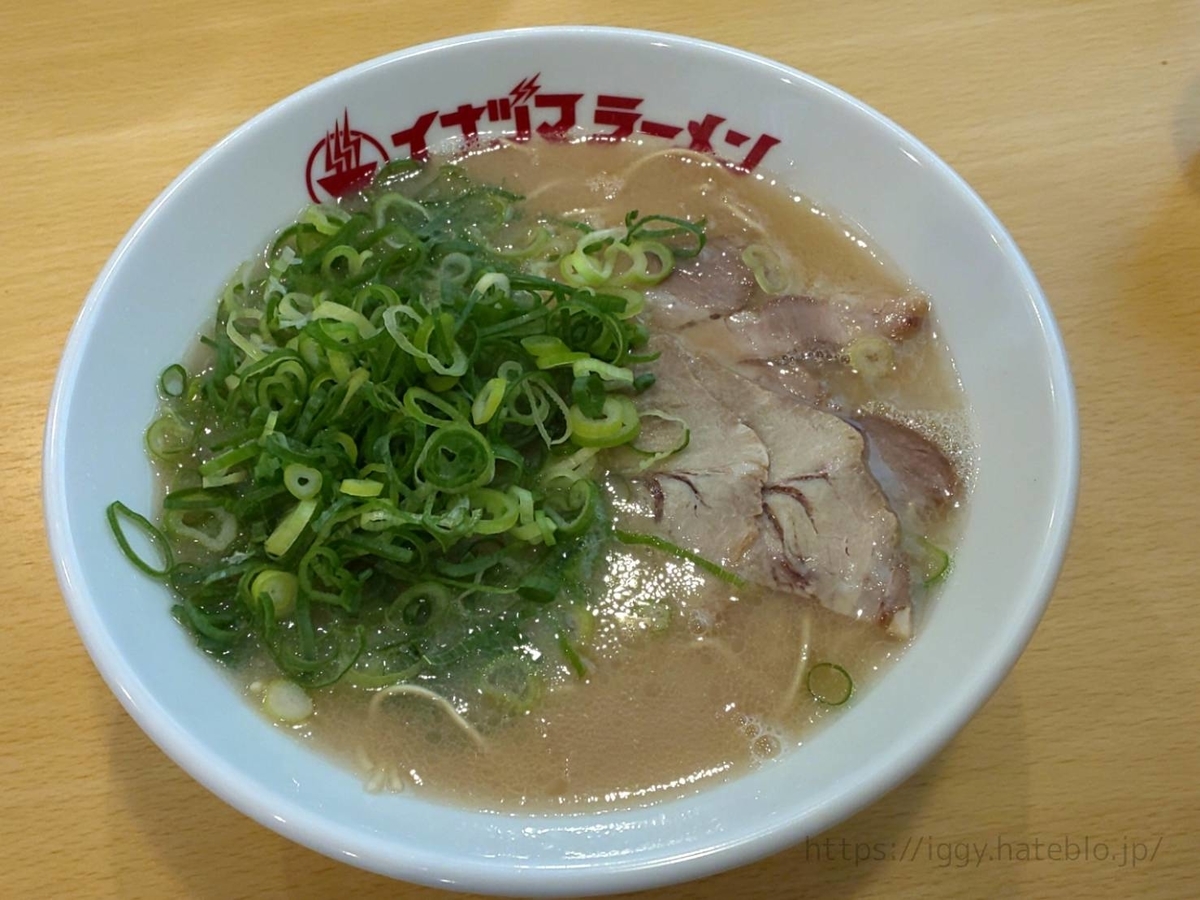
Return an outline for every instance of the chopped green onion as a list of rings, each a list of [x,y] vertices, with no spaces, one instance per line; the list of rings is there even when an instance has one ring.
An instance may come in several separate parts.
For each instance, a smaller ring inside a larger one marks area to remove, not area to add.
[[[577,241],[574,251],[563,257],[560,266],[561,275],[568,284],[579,287],[598,287],[605,284],[613,275],[616,256],[607,252],[613,241],[626,236],[628,230],[622,227],[594,231],[586,234]],[[598,255],[593,250],[600,251]]]
[[[239,331],[236,323],[240,320],[248,320],[256,322],[262,318],[262,314],[259,310],[245,309],[232,311],[226,325],[226,335],[235,346],[244,353],[249,360],[258,361],[265,357],[266,353],[260,342],[255,340],[256,335],[246,336]]]
[[[592,372],[576,376],[572,386],[572,398],[583,415],[592,418],[599,418],[603,416],[603,407],[607,394],[607,388],[602,378],[596,372]]]
[[[237,537],[238,525],[236,518],[230,511],[220,507],[193,510],[183,509],[167,510],[164,515],[164,526],[167,534],[193,541],[209,551],[222,552],[227,549]]]
[[[575,644],[579,646],[585,646],[591,642],[594,636],[596,628],[596,617],[586,605],[581,603],[572,603],[565,607],[561,612],[558,617],[562,629],[561,634]]]
[[[507,531],[517,524],[519,513],[519,504],[515,496],[490,488],[477,488],[471,492],[469,496],[473,506],[487,514],[477,522],[474,529],[477,534],[495,535]]]
[[[578,678],[582,679],[586,677],[589,670],[587,665],[579,652],[568,638],[564,635],[559,637],[559,646],[569,667]]]
[[[198,470],[202,476],[219,475],[225,473],[230,469],[255,457],[262,451],[256,441],[250,444],[225,451],[200,465]]]
[[[452,595],[447,586],[434,582],[424,582],[412,586],[402,592],[390,606],[386,616],[390,622],[402,624],[411,628],[426,628],[432,623],[436,624],[435,617],[441,619],[455,615],[456,611],[451,605]]]
[[[569,538],[581,535],[589,529],[597,517],[600,504],[600,488],[591,480],[578,479],[565,491],[552,491],[547,498],[544,506],[546,513],[551,519],[558,535]],[[548,540],[548,544],[554,543]]]
[[[146,574],[159,579],[167,577],[173,567],[173,556],[170,545],[164,534],[146,518],[135,512],[119,501],[115,501],[106,508],[106,515],[110,528],[124,555],[140,570]],[[156,568],[142,558],[131,546],[121,524],[122,519],[131,523],[153,544],[160,554],[162,562],[161,567]]]
[[[387,220],[388,211],[392,207],[398,207],[403,210],[417,213],[422,219],[426,220],[430,219],[430,214],[422,205],[399,193],[389,193],[384,195],[375,203],[376,225],[382,227]]]
[[[357,464],[358,450],[357,444],[354,439],[344,432],[340,431],[333,433],[331,437],[345,452],[351,465]]]
[[[618,384],[631,386],[634,382],[634,372],[627,368],[615,366],[590,357],[585,357],[573,363],[572,370],[577,379],[591,373],[595,373],[605,380]]]
[[[485,668],[480,678],[480,690],[484,697],[503,708],[507,713],[520,713],[529,711],[540,697],[542,686],[540,681],[523,658],[515,655],[505,655],[496,659]]]
[[[268,710],[280,721],[299,722],[312,712],[307,690],[345,680],[357,688],[406,688],[418,676],[444,677],[463,664],[481,680],[482,696],[507,711],[528,708],[541,688],[537,662],[512,652],[534,640],[530,617],[558,625],[544,654],[585,678],[592,618],[576,597],[611,536],[599,482],[606,448],[628,445],[645,456],[679,451],[686,442],[686,426],[640,415],[631,397],[653,384],[653,372],[633,368],[652,363],[643,289],[666,278],[676,261],[703,248],[703,224],[633,213],[615,227],[595,230],[579,223],[529,218],[509,191],[473,182],[453,164],[429,171],[421,162],[402,161],[381,166],[374,184],[336,204],[312,206],[273,240],[262,265],[244,264],[222,290],[215,320],[202,340],[210,354],[199,370],[169,365],[158,377],[163,406],[145,435],[148,451],[175,473],[163,502],[161,529],[117,503],[106,512],[121,550],[143,571],[166,581],[178,597],[173,612],[207,652],[229,654],[254,641],[280,670]],[[163,558],[133,552],[136,530]]]
[[[951,568],[951,558],[947,552],[921,536],[915,536],[919,548],[918,563],[923,585],[930,586],[939,582],[945,578]]]
[[[558,615],[558,647],[571,671],[579,678],[587,678],[591,667],[582,653],[592,641],[596,628],[596,618],[586,605],[576,603],[565,607]]]
[[[463,283],[470,273],[472,268],[471,259],[465,253],[448,253],[444,258],[440,267],[439,274],[445,280],[457,284]]]
[[[685,420],[656,409],[641,412],[642,427],[637,440],[630,444],[630,449],[645,457],[639,465],[639,471],[643,471],[663,460],[687,448],[690,442],[691,432]],[[652,422],[656,420],[661,424],[657,427],[652,424],[647,428],[648,419]]]
[[[490,422],[500,407],[508,386],[507,378],[497,377],[488,380],[473,402],[471,412],[471,419],[474,425],[478,426]]]
[[[203,476],[201,484],[203,488],[212,488],[221,487],[244,482],[247,478],[247,474],[244,470],[217,476]]]
[[[497,272],[490,272],[481,276],[472,289],[472,294],[482,295],[492,290],[504,295],[509,295],[511,291],[511,286],[507,275]]]
[[[547,486],[552,486],[556,480],[561,479],[571,482],[590,476],[595,466],[595,458],[600,448],[594,447],[583,447],[568,457],[547,466],[542,472],[542,481]]]
[[[146,431],[145,439],[147,448],[156,459],[168,461],[186,454],[195,447],[195,429],[172,413],[167,413],[154,421]]]
[[[788,271],[776,251],[762,244],[755,243],[746,247],[741,256],[742,260],[750,269],[760,288],[767,294],[778,295],[785,293],[790,285]]]
[[[611,447],[630,442],[636,438],[640,430],[640,418],[636,408],[628,397],[610,395],[605,398],[601,417],[593,418],[585,415],[578,406],[572,406],[568,413],[568,421],[573,439],[577,444],[587,447]]]
[[[510,486],[509,492],[517,502],[518,508],[518,519],[521,524],[532,524],[534,516],[534,502],[532,493],[527,489],[517,486]]]
[[[891,344],[885,339],[875,336],[862,336],[853,341],[847,349],[847,358],[852,369],[867,379],[878,379],[892,370],[894,366],[894,354]]]
[[[320,492],[323,480],[321,472],[313,467],[297,463],[293,463],[286,466],[284,470],[284,483],[289,493],[298,500],[308,500],[317,496]]]
[[[187,623],[192,629],[201,643],[221,651],[229,649],[245,636],[245,629],[237,623],[229,624],[232,618],[227,614],[219,613],[213,614],[207,613],[198,608],[189,598],[185,597],[171,609],[178,619]]]
[[[462,412],[436,394],[419,387],[410,387],[404,394],[403,403],[405,411],[416,420],[427,425],[440,426],[464,421]],[[426,404],[444,414],[444,418],[432,414],[425,409]]]
[[[741,587],[746,584],[745,580],[732,571],[692,551],[688,550],[655,535],[614,530],[613,534],[621,542],[628,545],[639,545],[648,546],[675,557],[692,563],[698,568],[730,584]]]
[[[499,256],[509,259],[519,259],[531,257],[542,251],[550,241],[551,237],[550,231],[544,226],[539,225],[531,231],[529,239],[524,247],[513,246],[506,250],[502,249],[496,251]]]
[[[605,292],[621,298],[624,302],[624,308],[614,314],[621,319],[629,319],[642,313],[646,303],[645,294],[632,288],[606,287]]]
[[[627,244],[618,242],[611,245],[605,251],[605,260],[611,260],[612,281],[619,285],[651,286],[659,283],[669,275],[674,265],[674,256],[666,246],[656,241],[635,241]],[[627,264],[621,266],[618,261],[623,257],[628,260]]]
[[[345,221],[346,217],[342,210],[321,206],[312,206],[307,209],[303,215],[302,220],[314,225],[319,232],[326,235],[334,235],[340,230]]]
[[[380,482],[369,479],[343,479],[339,484],[339,492],[354,497],[366,498],[375,497],[381,494],[384,485]]]
[[[414,358],[428,365],[433,372],[443,375],[460,376],[466,372],[469,362],[465,353],[456,341],[451,348],[451,358],[448,364],[444,363],[436,356],[418,348],[404,331],[400,319],[401,314],[419,326],[425,321],[422,317],[408,306],[398,305],[389,307],[383,314],[383,320],[386,330],[400,348]]]
[[[268,715],[284,724],[293,725],[300,724],[309,718],[314,710],[313,702],[305,690],[294,682],[278,677],[267,684],[264,693],[263,702],[264,708]]]
[[[316,510],[317,502],[311,499],[299,501],[277,526],[264,543],[264,549],[268,556],[278,558],[287,553],[308,524]]]
[[[189,378],[186,370],[181,364],[174,364],[164,369],[159,378],[159,388],[162,395],[166,398],[181,398],[186,394],[189,384]]]
[[[230,496],[224,492],[210,489],[202,484],[200,487],[183,488],[171,491],[163,498],[163,506],[165,510],[178,509],[203,509],[227,505]]]
[[[810,694],[820,703],[832,706],[844,705],[851,697],[854,687],[853,680],[847,670],[841,666],[830,662],[818,662],[809,669],[806,679],[806,686]]]
[[[322,301],[313,310],[311,317],[314,320],[324,319],[346,323],[354,326],[359,335],[363,340],[374,336],[379,331],[365,316],[353,309],[342,304],[329,301]]]
[[[560,338],[548,335],[534,335],[521,339],[521,346],[534,357],[541,357],[549,355],[559,355],[571,352],[569,348]]]
[[[534,520],[534,524],[538,530],[542,542],[549,546],[554,546],[557,542],[556,532],[558,531],[558,525],[546,514],[540,511],[535,513]]]
[[[344,259],[347,275],[352,277],[360,273],[366,260],[374,254],[369,250],[361,252],[348,245],[340,245],[329,250],[321,260],[321,273],[327,278],[334,277],[334,266]]]
[[[460,492],[483,486],[492,480],[495,470],[495,457],[490,444],[479,431],[464,424],[444,426],[435,430],[426,442],[416,461],[415,470],[418,481],[447,492]]]
[[[590,359],[589,355],[582,351],[565,351],[560,353],[545,353],[537,356],[536,363],[538,369],[543,370],[556,368],[562,366],[573,366],[584,360]]]
[[[256,576],[251,584],[251,596],[259,603],[270,601],[275,620],[281,620],[290,615],[295,608],[298,589],[298,578],[291,573],[275,569],[264,569]]]

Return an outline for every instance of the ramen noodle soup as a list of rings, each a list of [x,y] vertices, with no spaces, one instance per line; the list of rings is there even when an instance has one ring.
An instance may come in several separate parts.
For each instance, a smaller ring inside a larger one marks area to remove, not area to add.
[[[232,279],[195,357],[162,373],[163,405],[146,438],[164,489],[157,526],[116,502],[109,510],[115,532],[140,527],[164,550],[161,565],[129,554],[176,593],[175,614],[273,721],[358,771],[368,791],[416,791],[486,809],[578,810],[646,804],[694,792],[794,752],[903,654],[950,563],[972,469],[965,399],[928,301],[848,221],[763,176],[735,172],[710,157],[652,142],[501,145],[462,156],[389,164],[361,191],[307,211]]]

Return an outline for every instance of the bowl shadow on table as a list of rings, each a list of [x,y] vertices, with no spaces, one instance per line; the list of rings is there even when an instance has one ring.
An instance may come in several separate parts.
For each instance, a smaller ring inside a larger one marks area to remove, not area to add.
[[[1010,678],[981,714],[991,725],[981,728],[978,720],[921,770],[879,801],[820,837],[798,844],[757,863],[696,882],[661,889],[655,896],[681,899],[703,897],[797,897],[833,893],[844,896],[875,894],[880,883],[945,874],[936,857],[925,851],[908,860],[891,859],[907,843],[923,835],[937,840],[976,839],[1002,831],[1013,834],[1024,833],[1028,796],[1028,757],[1020,692]],[[110,713],[107,732],[110,774],[119,823],[132,821],[140,833],[135,840],[119,835],[109,845],[119,895],[132,897],[152,888],[147,873],[167,869],[166,877],[194,897],[217,900],[252,894],[256,897],[327,898],[332,896],[433,898],[451,896],[437,890],[398,883],[327,858],[276,835],[220,801],[166,758],[109,697]],[[939,807],[959,815],[974,809],[970,797],[998,777],[1005,782],[1003,819],[988,822],[972,810],[967,820],[930,822],[927,810],[936,795]],[[1003,888],[1013,866],[993,866],[963,870],[945,884],[963,887],[975,881],[990,893]],[[872,859],[860,860],[863,844],[871,845]],[[143,858],[150,851],[158,860]]]

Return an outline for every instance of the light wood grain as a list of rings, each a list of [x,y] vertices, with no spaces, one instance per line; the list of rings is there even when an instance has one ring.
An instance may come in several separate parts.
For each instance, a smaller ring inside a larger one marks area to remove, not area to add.
[[[0,354],[0,462],[3,479],[0,660],[7,678],[0,702],[0,897],[432,897],[436,892],[363,873],[291,844],[223,805],[170,763],[123,713],[87,659],[59,597],[43,535],[39,469],[44,412],[59,353],[88,287],[111,250],[142,209],[193,158],[247,117],[322,75],[402,46],[465,31],[564,22],[635,24],[732,43],[795,65],[854,93],[918,134],[967,178],[1010,228],[1043,282],[1070,348],[1083,421],[1083,488],[1070,556],[1049,612],[1017,668],[982,712],[942,754],[898,790],[831,832],[835,860],[801,846],[741,870],[660,893],[675,898],[842,896],[1195,896],[1200,875],[1200,651],[1200,478],[1200,3],[1065,0],[759,3],[503,2],[244,3],[227,0],[110,0],[104,3],[5,0],[0,31],[0,99],[5,135],[0,156],[3,350]],[[1137,866],[1079,860],[1020,861],[1021,844],[1067,838],[1074,841],[1141,842],[1157,853]],[[942,865],[938,852],[999,837],[1012,859]],[[914,860],[853,862],[857,844],[910,846]]]

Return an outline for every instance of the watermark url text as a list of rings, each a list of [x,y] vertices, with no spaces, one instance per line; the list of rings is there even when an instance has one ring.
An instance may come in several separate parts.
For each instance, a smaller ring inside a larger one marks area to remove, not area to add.
[[[856,865],[886,862],[932,863],[939,868],[977,868],[989,863],[1035,862],[1098,863],[1131,869],[1154,861],[1163,843],[1163,835],[1145,839],[1124,836],[1116,840],[1087,836],[1064,835],[1047,838],[1018,838],[999,834],[992,838],[975,840],[939,839],[929,835],[914,835],[902,840],[869,842],[836,837],[808,838],[803,846],[807,862],[847,862]]]

